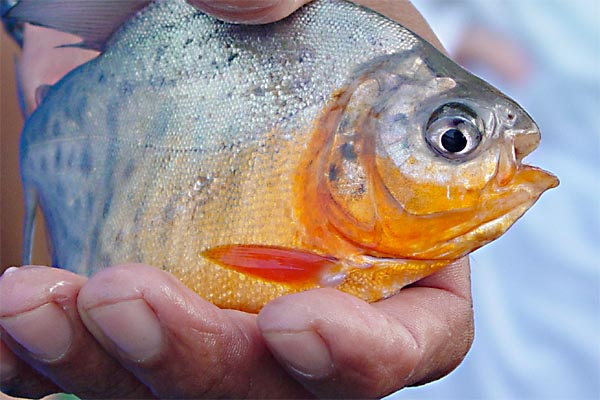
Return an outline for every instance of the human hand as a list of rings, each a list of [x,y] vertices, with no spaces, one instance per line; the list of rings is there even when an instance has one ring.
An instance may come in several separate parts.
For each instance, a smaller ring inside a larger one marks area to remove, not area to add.
[[[461,361],[470,346],[473,333],[468,262],[463,260],[381,302],[368,304],[352,296],[330,289],[320,289],[282,297],[270,303],[257,315],[231,310],[221,310],[202,299],[166,272],[144,265],[129,265],[105,269],[88,280],[67,271],[44,267],[26,267],[7,271],[0,279],[0,324],[2,328],[2,384],[7,393],[37,397],[56,391],[75,393],[82,397],[175,397],[179,398],[220,397],[379,397],[405,386],[428,382],[447,374]]]
[[[0,324],[2,328],[2,387],[14,394],[38,397],[46,393],[61,391],[78,393],[83,397],[211,397],[222,396],[235,397],[380,396],[405,386],[429,381],[445,374],[460,362],[470,345],[472,334],[472,319],[467,262],[463,261],[404,290],[396,296],[372,305],[336,291],[322,289],[281,298],[266,306],[258,316],[229,310],[220,310],[201,299],[164,272],[149,267],[133,266],[109,268],[88,280],[65,271],[46,268],[26,268],[12,272],[0,279]],[[429,39],[433,38],[422,21],[412,22],[407,17],[419,16],[403,2],[373,2],[383,11]],[[157,352],[144,361],[126,354],[142,350],[140,337],[155,341]],[[74,58],[60,57],[51,51],[84,51],[73,49],[50,49],[48,61],[78,63]],[[142,314],[155,318],[160,335],[152,335],[152,323],[140,321]],[[26,58],[28,36],[22,65],[33,65],[35,58]],[[331,363],[318,364],[324,354],[329,356]],[[127,306],[134,308],[132,315],[124,319]],[[326,350],[309,350],[318,346],[320,339]],[[140,312],[148,304],[152,313]],[[94,321],[94,311],[99,311],[99,321]]]

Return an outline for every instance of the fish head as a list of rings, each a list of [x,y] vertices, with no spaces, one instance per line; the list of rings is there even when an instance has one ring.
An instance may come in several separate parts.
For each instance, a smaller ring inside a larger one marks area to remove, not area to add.
[[[400,57],[389,56],[362,72],[359,82],[351,90],[338,122],[328,157],[327,192],[335,204],[329,218],[335,230],[369,254],[417,259],[454,259],[465,255],[500,236],[535,203],[543,192],[558,185],[558,179],[550,173],[523,163],[523,158],[537,147],[541,138],[539,128],[523,108],[493,87],[465,71],[438,52],[426,46],[420,51]]]

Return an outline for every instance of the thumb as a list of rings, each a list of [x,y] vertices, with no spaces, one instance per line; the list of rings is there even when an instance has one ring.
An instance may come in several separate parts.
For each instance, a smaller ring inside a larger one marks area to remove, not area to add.
[[[262,24],[276,21],[286,17],[294,11],[312,0],[207,0],[186,0],[192,5],[200,10],[210,14],[225,21],[237,23],[252,24]]]

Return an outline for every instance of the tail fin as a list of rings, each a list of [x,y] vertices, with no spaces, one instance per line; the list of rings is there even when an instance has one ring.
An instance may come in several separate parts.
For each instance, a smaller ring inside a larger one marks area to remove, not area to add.
[[[25,201],[25,209],[23,233],[22,263],[24,265],[29,265],[32,261],[33,239],[34,235],[35,219],[36,211],[38,203],[38,197],[35,189],[25,187],[24,193]]]

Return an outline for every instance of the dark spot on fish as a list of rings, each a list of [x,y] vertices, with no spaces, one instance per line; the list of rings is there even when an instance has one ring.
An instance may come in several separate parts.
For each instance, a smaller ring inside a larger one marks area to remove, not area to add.
[[[154,77],[152,79],[151,77],[150,83],[151,87],[155,89],[160,89],[164,87],[166,82],[166,79],[163,77],[158,78]]]
[[[162,216],[163,222],[167,223],[172,222],[175,216],[175,212],[177,205],[177,204],[181,198],[181,194],[177,193],[172,196],[168,202],[164,207]]]
[[[337,180],[339,176],[339,170],[338,168],[334,163],[330,164],[328,175],[328,179],[332,182]]]
[[[162,46],[157,49],[156,48],[155,61],[159,62],[163,57],[165,53],[166,46]]]
[[[86,174],[92,171],[92,161],[91,150],[90,148],[86,146],[83,150],[81,156],[80,165],[79,167],[82,173]]]
[[[366,187],[364,182],[361,182],[358,187],[356,191],[356,194],[359,196],[363,196],[366,192]]]
[[[59,197],[60,198],[64,198],[65,192],[65,188],[63,184],[59,181],[57,181],[54,186],[54,190],[55,192]]]
[[[231,53],[227,59],[228,64],[230,65],[234,59],[235,60],[239,55],[239,53],[232,53],[232,55]]]
[[[134,160],[130,160],[123,172],[123,176],[125,179],[129,179],[132,175],[135,170],[136,166],[135,167],[135,162]]]
[[[63,94],[63,98],[68,98],[66,99],[72,98],[73,95],[74,85],[72,82],[69,82],[69,83],[62,86]]]
[[[264,89],[260,87],[256,87],[253,91],[253,94],[258,97],[261,97],[265,95],[265,91]]]
[[[143,216],[142,213],[143,213],[142,208],[138,207],[134,216],[133,220],[134,226],[138,226],[139,225],[141,221]]]
[[[186,48],[192,43],[193,43],[194,39],[192,38],[188,38],[184,43],[183,47]]]
[[[56,137],[60,137],[62,132],[60,122],[57,118],[53,123],[52,132],[55,138]]]
[[[355,151],[354,144],[350,142],[347,142],[340,146],[340,150],[343,158],[347,160],[352,161],[356,160],[357,156],[356,152]]]
[[[59,168],[60,165],[62,160],[62,150],[60,146],[57,146],[55,151],[54,158],[54,164],[55,168]]]
[[[298,62],[301,63],[305,62],[304,61],[304,57],[303,56],[299,56],[298,58]]]
[[[69,153],[69,155],[67,161],[67,165],[68,167],[72,167],[74,165],[76,156],[76,152],[72,149],[71,150]]]
[[[45,172],[48,170],[48,166],[47,159],[45,156],[41,156],[40,163],[40,170]]]
[[[80,124],[84,121],[85,113],[85,112],[87,108],[87,97],[85,96],[81,96],[83,97],[80,97],[76,104],[75,115],[75,117]]]
[[[120,246],[123,239],[123,231],[121,228],[116,235],[115,237],[115,241],[114,242],[115,246]]]
[[[397,114],[392,117],[392,123],[406,123],[408,119],[406,114],[402,113],[398,113],[400,114]]]
[[[106,114],[106,120],[107,132],[111,133],[115,135],[119,132],[117,123],[120,112],[120,107],[122,107],[120,103],[120,98],[117,97],[112,101],[107,102],[105,116]]]
[[[101,267],[105,267],[110,265],[113,264],[111,257],[109,253],[104,252],[100,257],[100,262],[99,262]]]
[[[340,122],[338,126],[338,132],[341,133],[347,134],[346,132],[350,130],[351,126],[351,121],[347,118],[343,118]]]
[[[88,215],[93,213],[94,210],[95,196],[92,192],[88,192],[86,198],[86,212]]]
[[[50,113],[44,112],[46,113],[38,113],[37,115],[40,117],[38,121],[39,131],[40,132],[49,132],[49,121]]]
[[[79,197],[75,199],[71,207],[74,213],[78,215],[81,214],[81,209],[82,203],[81,205],[81,200]]]
[[[104,204],[103,210],[102,214],[104,219],[105,218],[109,216],[108,215],[110,211],[112,200],[112,195],[109,195],[106,200]]]
[[[104,73],[101,72],[99,76],[97,81],[99,82],[97,83],[101,83],[105,80],[105,76]]]
[[[127,95],[132,93],[133,91],[133,87],[131,83],[129,82],[124,82],[121,86],[121,90],[122,94],[126,94]]]

